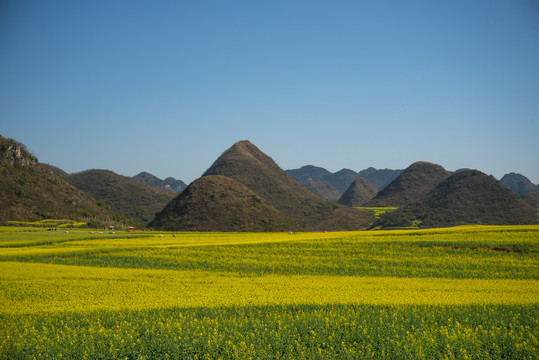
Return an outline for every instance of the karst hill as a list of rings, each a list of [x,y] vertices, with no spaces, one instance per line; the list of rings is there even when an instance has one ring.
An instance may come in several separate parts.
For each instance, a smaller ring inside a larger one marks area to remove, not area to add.
[[[354,181],[356,179],[360,177],[363,178],[376,187],[377,190],[380,191],[395,179],[403,170],[381,169],[376,169],[372,167],[362,170],[358,173],[349,169],[343,169],[334,173],[322,168],[311,165],[307,165],[297,169],[286,170],[287,173],[300,183],[322,198],[333,201],[337,201]]]
[[[370,182],[363,178],[357,178],[349,187],[344,193],[338,201],[340,204],[355,207],[363,206],[366,202],[375,197],[378,191]]]
[[[500,182],[508,187],[520,196],[522,196],[530,192],[539,194],[539,185],[534,184],[526,177],[520,174],[512,172],[513,173],[505,174],[500,180]]]
[[[0,135],[0,224],[5,224],[9,221],[17,221],[30,222],[48,219],[68,219],[85,222],[102,223],[117,221],[123,221],[120,215],[114,213],[104,204],[99,202],[84,192],[78,189],[68,182],[62,176],[65,172],[52,166],[40,163],[37,158],[29,153],[23,145],[12,139],[6,139]]]
[[[166,192],[173,193],[177,193],[185,189],[187,186],[183,181],[179,180],[169,177],[163,180],[147,172],[142,172],[130,178],[142,184],[148,185],[159,190]]]
[[[168,202],[174,198],[175,193],[164,192],[136,181],[131,178],[120,175],[108,170],[93,169],[65,176],[67,180],[79,189],[89,194],[96,199],[104,202],[109,205],[113,210],[122,214],[126,217],[140,223],[145,224],[152,220],[156,212],[160,211]]]
[[[394,180],[382,190],[372,199],[365,204],[365,206],[376,207],[385,207],[389,206],[396,207],[402,206],[419,199],[422,196],[426,194],[442,181],[449,177],[452,173],[446,170],[441,166],[427,162],[420,161],[414,163],[407,168]]]
[[[441,182],[433,189],[423,196],[405,206],[383,216],[376,225],[386,228],[391,227],[407,227],[415,224],[424,227],[452,226],[467,224],[504,225],[537,224],[537,217],[536,210],[508,188],[494,178],[476,170],[465,170],[453,174]]]
[[[222,154],[203,175],[203,177],[219,175],[229,178],[249,189],[263,200],[265,204],[279,211],[285,219],[290,219],[298,230],[320,231],[325,230],[355,230],[363,228],[369,224],[373,219],[369,212],[349,208],[323,199],[313,193],[297,182],[283,170],[268,156],[247,140],[236,143]],[[158,224],[164,228],[170,228],[157,216],[152,225]],[[273,230],[273,225],[267,227],[266,231]],[[281,221],[279,216],[273,223]],[[196,206],[190,211],[197,211]],[[212,196],[209,192],[206,196]]]
[[[194,181],[179,195],[170,202],[155,218],[148,226],[155,229],[175,231],[262,231],[286,231],[297,229],[299,225],[284,215],[247,187],[232,179],[221,175],[207,175]]]

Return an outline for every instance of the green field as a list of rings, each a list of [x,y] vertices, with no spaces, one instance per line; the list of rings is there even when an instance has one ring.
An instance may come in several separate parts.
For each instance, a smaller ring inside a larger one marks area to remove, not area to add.
[[[318,359],[394,358],[471,359],[536,359],[539,352],[539,226],[464,226],[444,229],[313,233],[168,233],[161,232],[111,233],[77,229],[68,232],[19,227],[0,227],[0,359],[55,359],[59,358],[120,359],[178,358],[183,359]]]

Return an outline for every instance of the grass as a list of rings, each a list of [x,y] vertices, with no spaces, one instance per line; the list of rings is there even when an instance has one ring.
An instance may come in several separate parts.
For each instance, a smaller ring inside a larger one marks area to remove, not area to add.
[[[477,359],[534,358],[538,352],[539,294],[538,226],[464,226],[446,229],[311,233],[174,233],[141,233],[91,234],[87,231],[49,232],[33,228],[0,228],[0,348],[0,358],[101,358],[105,359],[142,358],[219,358],[312,359],[339,358],[473,358]]]

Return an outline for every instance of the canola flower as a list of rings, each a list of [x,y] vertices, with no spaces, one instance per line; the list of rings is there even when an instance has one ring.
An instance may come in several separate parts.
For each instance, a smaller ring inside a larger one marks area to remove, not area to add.
[[[97,359],[250,359],[328,359],[417,358],[446,359],[534,359],[539,351],[538,333],[539,261],[537,257],[539,226],[465,226],[447,229],[365,232],[277,234],[191,233],[99,234],[81,230],[65,233],[55,233],[17,228],[0,228],[0,352],[0,359]]]

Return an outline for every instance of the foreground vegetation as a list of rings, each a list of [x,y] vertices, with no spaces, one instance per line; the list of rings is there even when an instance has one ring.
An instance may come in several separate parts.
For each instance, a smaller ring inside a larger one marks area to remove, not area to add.
[[[34,228],[0,228],[0,341],[0,358],[94,358],[111,359],[190,358],[194,359],[265,358],[315,359],[320,358],[416,358],[533,359],[539,352],[539,291],[538,226],[466,227],[444,229],[359,232],[301,233],[147,233],[100,234],[82,230],[49,232]]]

